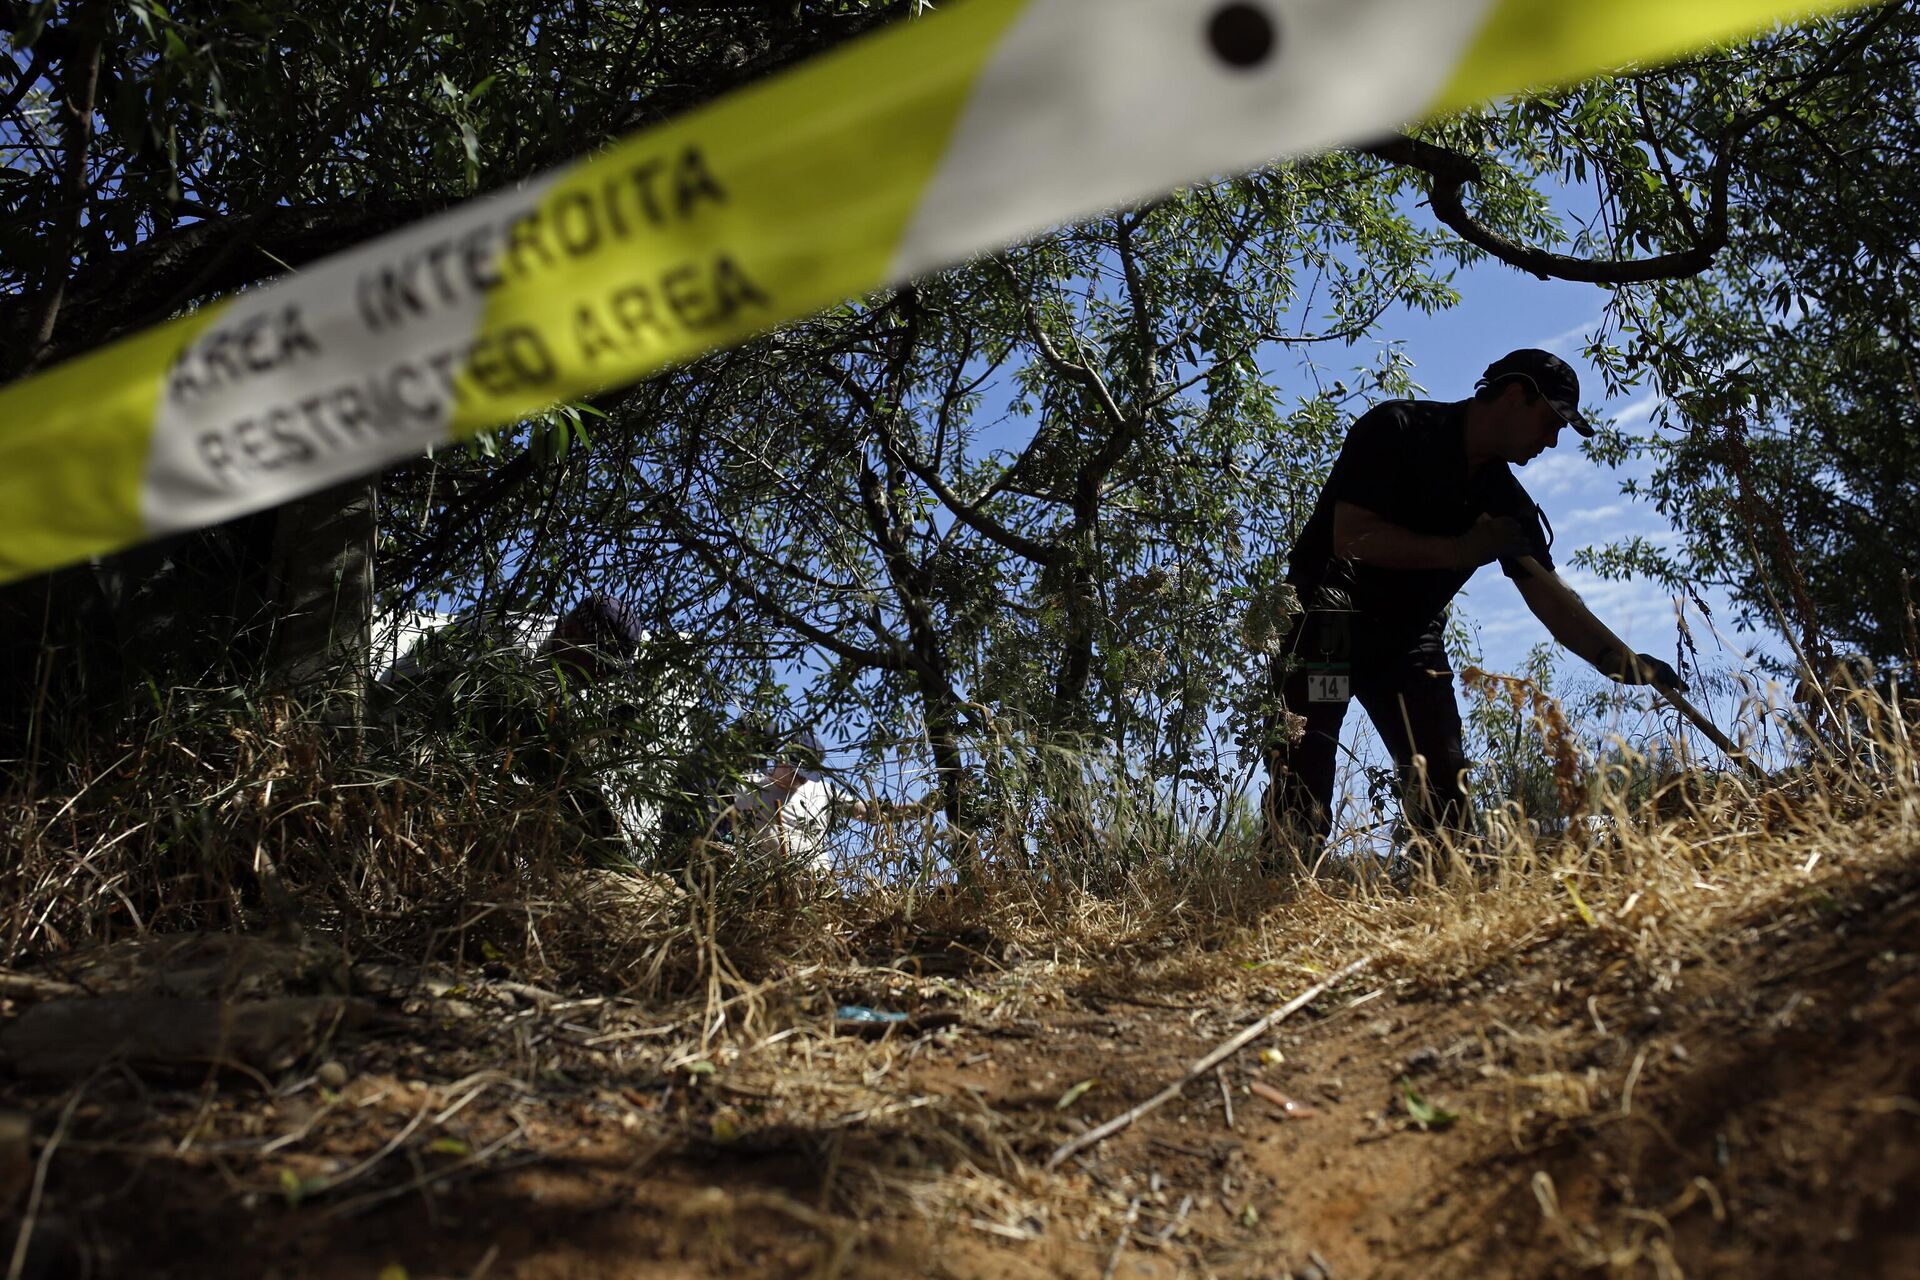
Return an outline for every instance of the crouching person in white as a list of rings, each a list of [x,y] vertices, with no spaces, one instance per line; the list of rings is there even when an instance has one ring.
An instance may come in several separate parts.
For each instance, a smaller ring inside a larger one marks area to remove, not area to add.
[[[844,815],[858,821],[870,820],[870,805],[831,779],[822,769],[822,745],[812,731],[802,730],[773,752],[767,765],[744,776],[728,801],[736,843],[745,852],[828,877],[845,868],[837,867],[833,840],[837,818]]]

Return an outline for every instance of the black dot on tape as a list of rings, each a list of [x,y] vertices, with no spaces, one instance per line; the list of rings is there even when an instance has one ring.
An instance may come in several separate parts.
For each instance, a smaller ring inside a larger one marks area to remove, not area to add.
[[[1259,5],[1233,1],[1216,9],[1208,24],[1207,37],[1212,50],[1224,63],[1237,68],[1253,68],[1268,60],[1278,42],[1274,21]]]

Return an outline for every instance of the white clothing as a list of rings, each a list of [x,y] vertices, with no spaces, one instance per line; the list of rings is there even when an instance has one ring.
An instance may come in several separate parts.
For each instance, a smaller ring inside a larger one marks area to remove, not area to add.
[[[510,651],[527,660],[537,657],[561,619],[554,613],[522,612],[499,615],[478,615],[471,612],[453,615],[429,611],[411,611],[394,618],[378,620],[373,631],[378,684],[392,686],[397,680],[420,676],[426,667],[446,656],[434,652],[436,637],[450,628],[475,629],[473,638],[462,637],[461,658],[490,648]]]
[[[760,772],[747,775],[729,799],[741,843],[827,874],[835,871],[832,843],[835,809],[849,809],[859,801],[853,794],[825,777],[805,777],[791,792],[777,782],[771,773]]]

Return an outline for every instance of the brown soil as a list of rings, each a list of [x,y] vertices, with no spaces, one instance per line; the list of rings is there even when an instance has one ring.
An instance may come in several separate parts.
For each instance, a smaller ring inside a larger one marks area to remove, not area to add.
[[[1203,951],[1090,970],[975,945],[946,948],[978,968],[939,978],[873,965],[800,975],[752,1008],[656,1010],[585,995],[561,1000],[506,975],[280,964],[265,997],[347,988],[371,1013],[299,1046],[294,1064],[158,1065],[0,1080],[0,1109],[31,1118],[30,1156],[0,1154],[0,1189],[14,1215],[34,1209],[25,1276],[360,1277],[1091,1277],[1920,1276],[1920,868],[1840,882],[1727,927],[1692,953],[1649,967],[1618,926],[1552,929],[1490,970],[1443,980],[1386,960],[1311,1005],[1154,1113],[1051,1174],[1042,1169],[1056,1145],[1159,1091],[1205,1051],[1314,981],[1314,974]],[[871,1040],[828,1022],[830,1004],[852,1000],[914,1011],[919,1021]],[[92,970],[91,986],[125,990],[139,966],[123,955]],[[17,988],[1,1032],[50,995]],[[718,1014],[727,1035],[703,1058],[697,1029]],[[1248,1089],[1257,1081],[1298,1101],[1292,1115]]]

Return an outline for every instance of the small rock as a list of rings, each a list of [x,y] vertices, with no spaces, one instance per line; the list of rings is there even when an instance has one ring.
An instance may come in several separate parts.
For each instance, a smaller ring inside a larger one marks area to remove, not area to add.
[[[1439,1064],[1441,1057],[1440,1052],[1431,1045],[1414,1051],[1405,1061],[1405,1070],[1410,1074],[1421,1074],[1435,1069]]]
[[[344,1064],[334,1060],[329,1060],[321,1065],[316,1072],[316,1079],[323,1086],[331,1090],[338,1091],[348,1082],[349,1074]]]

